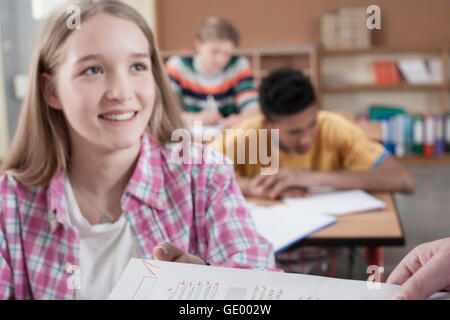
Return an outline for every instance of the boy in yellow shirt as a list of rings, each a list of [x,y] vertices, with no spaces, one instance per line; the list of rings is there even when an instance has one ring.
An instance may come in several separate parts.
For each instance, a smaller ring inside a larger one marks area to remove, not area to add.
[[[315,104],[314,90],[309,80],[300,71],[288,68],[282,68],[272,72],[263,80],[259,89],[260,104],[262,115],[248,120],[222,136],[215,139],[211,145],[231,158],[235,165],[236,179],[244,195],[251,197],[277,198],[303,196],[307,195],[310,188],[327,186],[336,189],[362,189],[368,191],[387,191],[414,192],[415,182],[411,174],[378,143],[368,139],[360,128],[336,113],[318,110]],[[278,263],[286,259],[286,255],[284,251],[277,256]],[[274,174],[263,174],[261,169],[271,167]],[[300,266],[300,269],[287,271],[310,272]],[[266,161],[264,155],[270,155],[271,163]],[[278,130],[278,139],[273,139]],[[270,131],[267,140],[264,135]],[[245,155],[239,155],[245,149]]]

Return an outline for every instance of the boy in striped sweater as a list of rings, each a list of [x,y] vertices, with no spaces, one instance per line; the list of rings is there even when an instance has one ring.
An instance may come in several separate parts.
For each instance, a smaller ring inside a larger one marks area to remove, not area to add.
[[[232,54],[239,41],[239,34],[228,20],[218,17],[209,17],[204,23],[196,34],[195,45],[196,53],[191,56],[173,56],[166,62],[166,69],[172,82],[172,86],[177,94],[184,109],[184,117],[187,123],[191,125],[197,120],[201,120],[203,125],[222,125],[227,128],[237,125],[246,119],[259,113],[258,95],[255,86],[249,62],[245,57],[236,56]]]

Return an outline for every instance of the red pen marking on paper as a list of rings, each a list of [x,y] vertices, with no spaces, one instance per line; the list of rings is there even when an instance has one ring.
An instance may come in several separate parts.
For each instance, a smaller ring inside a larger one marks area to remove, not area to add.
[[[154,276],[156,275],[151,269],[150,267],[159,268],[157,269],[161,268],[148,262],[144,260],[141,260],[144,265],[150,273]]]

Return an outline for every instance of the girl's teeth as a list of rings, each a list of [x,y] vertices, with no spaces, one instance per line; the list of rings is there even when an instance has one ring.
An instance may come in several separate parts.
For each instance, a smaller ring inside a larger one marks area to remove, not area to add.
[[[116,114],[106,114],[99,116],[107,120],[118,121],[122,121],[131,119],[136,113],[137,112],[128,112],[130,113]]]

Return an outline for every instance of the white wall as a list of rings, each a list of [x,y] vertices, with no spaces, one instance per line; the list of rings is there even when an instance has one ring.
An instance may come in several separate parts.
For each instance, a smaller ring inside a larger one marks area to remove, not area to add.
[[[143,15],[152,30],[154,35],[156,39],[157,44],[159,44],[157,25],[156,13],[155,0],[121,0],[124,2],[128,4],[134,8]]]
[[[8,149],[8,130],[7,126],[6,107],[6,101],[4,92],[5,88],[3,78],[2,54],[1,27],[0,30],[0,159],[4,158]]]

